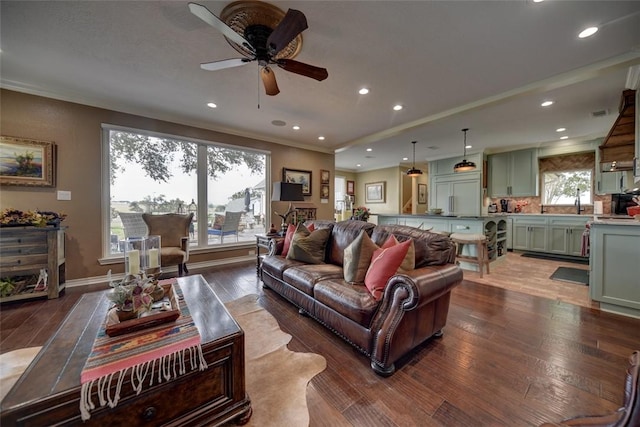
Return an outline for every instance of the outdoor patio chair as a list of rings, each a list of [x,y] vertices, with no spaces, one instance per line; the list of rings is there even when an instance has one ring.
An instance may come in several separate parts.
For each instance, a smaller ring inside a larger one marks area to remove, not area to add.
[[[236,242],[238,242],[239,225],[243,212],[230,212],[225,212],[224,220],[222,224],[218,224],[219,228],[208,228],[208,235],[213,236],[220,236],[220,243],[224,243],[223,242],[225,236],[234,235],[236,236]]]

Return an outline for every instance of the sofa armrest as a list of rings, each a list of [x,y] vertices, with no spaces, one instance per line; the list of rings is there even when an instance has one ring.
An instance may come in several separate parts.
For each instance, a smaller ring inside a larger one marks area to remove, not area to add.
[[[462,271],[458,265],[452,264],[445,265],[425,267],[392,276],[389,280],[378,310],[371,324],[371,328],[374,339],[371,356],[373,369],[381,375],[391,375],[395,368],[393,364],[399,357],[440,330],[445,325],[448,308],[448,293],[463,280]],[[438,307],[437,300],[447,295],[445,307]]]
[[[281,255],[284,247],[284,237],[275,237],[270,239],[269,238],[269,242],[268,246],[269,246],[267,255],[271,256],[272,255]]]

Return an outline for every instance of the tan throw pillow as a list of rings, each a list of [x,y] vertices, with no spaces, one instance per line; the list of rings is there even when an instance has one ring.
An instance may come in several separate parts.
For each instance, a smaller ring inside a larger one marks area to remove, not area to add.
[[[345,248],[343,261],[344,279],[347,282],[353,284],[363,284],[368,269],[374,252],[378,247],[363,229],[355,240]]]
[[[300,226],[294,235],[288,252],[286,258],[300,261],[311,264],[320,264],[324,263],[326,245],[330,234],[330,228],[316,230],[310,233],[303,225],[301,230]]]

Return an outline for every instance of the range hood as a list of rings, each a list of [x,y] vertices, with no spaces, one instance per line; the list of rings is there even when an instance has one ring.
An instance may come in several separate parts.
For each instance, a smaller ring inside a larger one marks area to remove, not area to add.
[[[603,144],[599,146],[601,167],[601,172],[611,172],[632,170],[635,151],[635,90],[628,89],[623,91],[619,109],[619,115],[610,131],[604,140]]]

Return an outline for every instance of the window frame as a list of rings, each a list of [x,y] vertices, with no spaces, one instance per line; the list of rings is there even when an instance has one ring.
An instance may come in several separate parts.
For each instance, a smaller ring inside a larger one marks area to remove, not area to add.
[[[540,199],[540,203],[545,206],[565,207],[570,206],[574,206],[574,203],[550,203],[545,200],[546,196],[545,186],[546,182],[545,177],[546,174],[569,173],[583,172],[587,172],[590,174],[589,179],[589,187],[590,201],[583,203],[581,197],[581,206],[592,206],[594,201],[594,170],[590,168],[581,167],[583,168],[579,168],[564,170],[550,170],[542,172],[540,178],[541,192]]]
[[[101,123],[101,151],[102,155],[101,188],[101,208],[102,248],[100,261],[106,264],[123,260],[123,254],[112,254],[110,248],[111,222],[110,139],[110,131],[134,133],[150,137],[173,139],[197,144],[197,151],[198,155],[196,175],[197,179],[197,217],[202,218],[207,218],[208,201],[207,148],[212,146],[264,155],[265,159],[264,177],[265,181],[265,200],[271,200],[271,188],[267,184],[271,182],[271,151],[201,139],[166,133],[105,123]],[[198,227],[198,245],[189,247],[191,252],[197,253],[202,252],[211,252],[255,245],[255,242],[226,242],[222,245],[208,243],[207,227]],[[271,223],[271,210],[265,206],[265,224]]]

